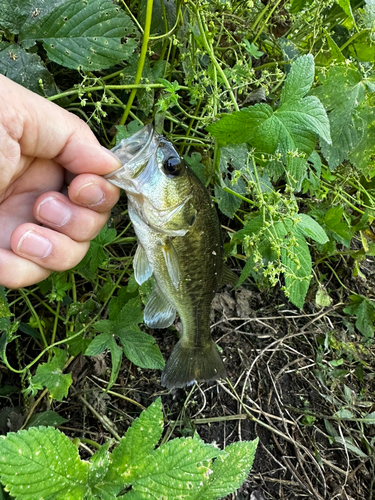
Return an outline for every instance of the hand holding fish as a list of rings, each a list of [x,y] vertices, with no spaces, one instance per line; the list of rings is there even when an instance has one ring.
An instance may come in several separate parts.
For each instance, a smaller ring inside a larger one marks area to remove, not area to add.
[[[61,271],[72,268],[83,258],[89,246],[89,242],[101,229],[107,221],[111,209],[118,200],[119,189],[105,180],[102,176],[118,168],[121,164],[112,154],[102,148],[88,126],[81,120],[72,114],[0,75],[0,285],[17,288],[33,284],[45,279],[52,270]],[[61,192],[69,182],[68,197]]]

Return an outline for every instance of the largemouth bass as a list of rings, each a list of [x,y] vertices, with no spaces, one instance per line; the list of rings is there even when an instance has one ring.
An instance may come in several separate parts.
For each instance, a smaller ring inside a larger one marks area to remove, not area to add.
[[[155,286],[144,311],[144,323],[151,328],[165,328],[171,325],[178,312],[182,325],[182,334],[165,365],[161,380],[162,385],[168,388],[183,387],[197,381],[213,380],[227,376],[217,348],[210,335],[210,307],[216,291],[223,281],[224,268],[221,229],[216,211],[206,189],[192,171],[185,165],[171,143],[153,132],[152,127],[145,127],[132,136],[122,141],[113,150],[124,166],[106,177],[109,181],[125,190],[128,197],[128,212],[138,240],[138,246],[134,260],[135,281],[142,285],[152,274],[155,279]]]

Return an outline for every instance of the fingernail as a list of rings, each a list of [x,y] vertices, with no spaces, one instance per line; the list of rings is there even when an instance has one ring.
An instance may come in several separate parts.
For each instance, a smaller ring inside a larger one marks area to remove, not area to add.
[[[45,238],[35,231],[29,230],[21,238],[17,246],[17,251],[22,254],[27,256],[41,258],[45,258],[52,252],[52,246],[51,241]]]
[[[105,195],[101,188],[96,184],[91,182],[84,185],[77,191],[76,200],[83,205],[90,207],[95,206],[99,204],[104,201]]]
[[[102,148],[105,152],[106,153],[117,161],[118,165],[118,167],[119,169],[122,165],[121,161],[119,159],[114,153],[103,146],[101,146]]]
[[[47,223],[60,227],[66,224],[69,220],[71,216],[71,209],[64,203],[52,197],[48,197],[39,204],[37,211],[37,215],[39,219]]]

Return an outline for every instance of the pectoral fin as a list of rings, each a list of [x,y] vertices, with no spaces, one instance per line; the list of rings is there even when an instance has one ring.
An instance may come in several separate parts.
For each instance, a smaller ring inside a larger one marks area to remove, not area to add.
[[[175,288],[177,289],[180,279],[180,275],[181,275],[178,257],[177,253],[173,245],[172,241],[168,238],[166,242],[162,247],[163,254],[166,264],[169,275]]]
[[[173,307],[167,300],[157,284],[156,282],[155,285],[144,311],[144,321],[146,325],[152,328],[166,328],[172,324],[176,316],[176,311]]]
[[[150,278],[153,272],[145,251],[142,245],[138,244],[138,246],[135,255],[133,264],[135,279],[138,284],[141,285]]]

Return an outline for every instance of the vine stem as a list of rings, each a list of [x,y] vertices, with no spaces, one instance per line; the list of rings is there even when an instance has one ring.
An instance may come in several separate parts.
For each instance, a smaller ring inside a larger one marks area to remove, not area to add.
[[[214,66],[220,75],[228,91],[230,97],[232,101],[234,107],[236,111],[240,111],[235,97],[231,87],[227,78],[223,70],[218,62],[216,58],[212,47],[209,43],[207,39],[206,35],[209,31],[203,20],[199,11],[193,3],[189,0],[189,4],[194,12],[195,12],[200,32],[202,37],[202,41],[205,48]]]
[[[147,0],[146,17],[143,37],[141,51],[138,63],[137,70],[135,78],[134,85],[138,85],[140,83],[145,62],[146,55],[148,46],[148,42],[150,37],[150,30],[151,26],[152,14],[153,0]],[[133,102],[137,91],[137,89],[133,88],[130,95],[124,112],[119,125],[124,125],[128,116]]]

